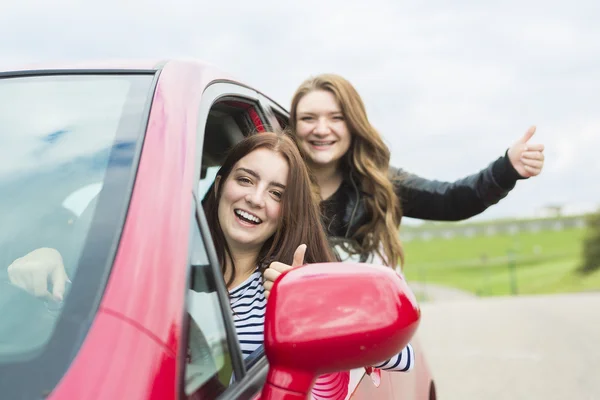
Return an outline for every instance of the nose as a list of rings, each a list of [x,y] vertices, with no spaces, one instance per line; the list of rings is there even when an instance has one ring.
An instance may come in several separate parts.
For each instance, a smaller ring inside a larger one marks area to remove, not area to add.
[[[265,202],[263,190],[257,189],[247,194],[245,197],[246,202],[252,207],[255,208],[261,208],[265,207]]]
[[[330,133],[331,131],[327,118],[319,118],[317,121],[315,128],[313,132],[314,134],[321,135],[325,135]]]

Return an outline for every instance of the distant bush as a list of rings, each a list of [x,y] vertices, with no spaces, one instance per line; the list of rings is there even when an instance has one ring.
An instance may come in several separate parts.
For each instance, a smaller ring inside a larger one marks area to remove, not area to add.
[[[586,222],[587,228],[587,235],[583,243],[583,262],[579,268],[579,271],[584,274],[590,273],[599,269],[600,269],[600,211],[595,214],[588,215]]]

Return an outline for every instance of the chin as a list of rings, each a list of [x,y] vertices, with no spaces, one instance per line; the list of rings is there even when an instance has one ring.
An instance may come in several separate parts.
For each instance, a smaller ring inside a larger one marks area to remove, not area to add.
[[[332,164],[336,161],[334,158],[335,157],[331,157],[327,156],[329,157],[317,157],[313,159],[313,163],[317,165],[324,166],[326,166]]]

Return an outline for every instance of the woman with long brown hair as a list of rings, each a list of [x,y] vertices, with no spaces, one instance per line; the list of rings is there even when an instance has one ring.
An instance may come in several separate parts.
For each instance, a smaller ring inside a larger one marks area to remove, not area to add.
[[[263,133],[250,136],[236,145],[230,150],[224,163],[217,173],[213,193],[206,197],[204,208],[226,284],[231,289],[257,269],[262,273],[273,259],[291,265],[296,251],[300,244],[306,245],[303,260],[307,263],[326,262],[334,260],[324,232],[321,227],[319,209],[311,194],[309,174],[298,150],[292,139],[283,133]]]
[[[309,167],[316,179],[321,195],[321,207],[328,236],[343,257],[345,252],[362,261],[377,260],[391,266],[403,265],[404,256],[398,230],[402,216],[432,220],[461,220],[477,215],[506,196],[518,180],[537,175],[541,172],[544,160],[543,145],[527,143],[535,131],[534,126],[510,147],[506,153],[480,172],[452,183],[428,180],[389,166],[390,152],[378,132],[370,123],[362,100],[355,88],[343,77],[333,74],[324,74],[309,79],[302,83],[293,96],[290,113],[290,124]]]

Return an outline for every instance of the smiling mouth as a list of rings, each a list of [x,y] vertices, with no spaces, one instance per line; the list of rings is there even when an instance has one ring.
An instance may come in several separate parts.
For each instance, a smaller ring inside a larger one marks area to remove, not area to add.
[[[335,141],[309,141],[309,142],[312,146],[319,147],[330,146],[336,143]]]
[[[234,212],[238,218],[244,222],[250,223],[256,225],[257,225],[263,222],[261,219],[254,215],[243,210],[239,209],[235,209]]]

